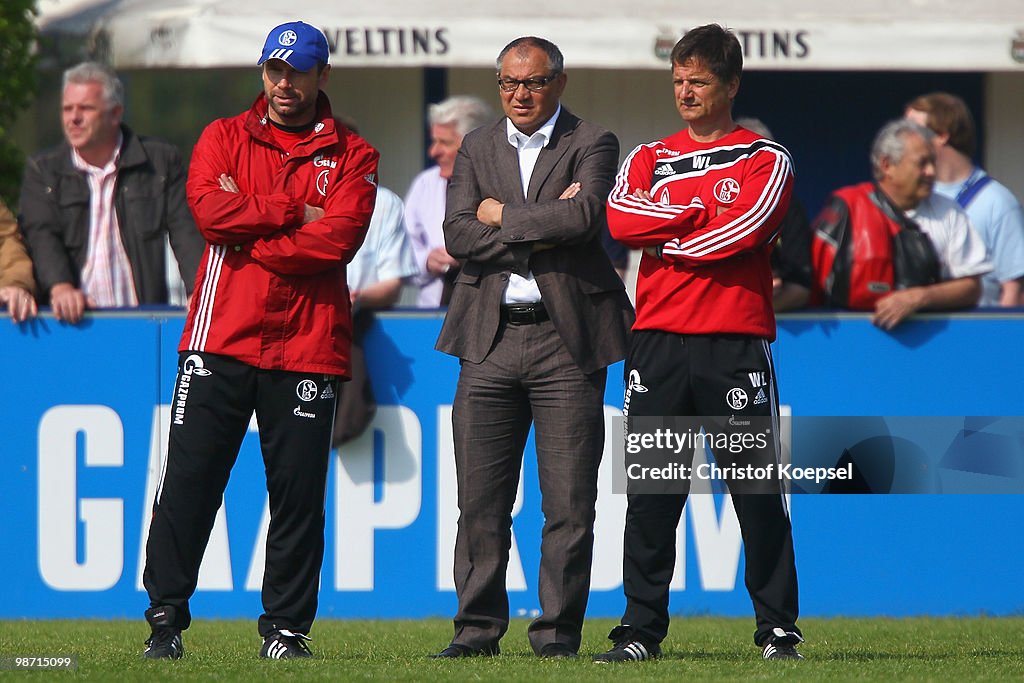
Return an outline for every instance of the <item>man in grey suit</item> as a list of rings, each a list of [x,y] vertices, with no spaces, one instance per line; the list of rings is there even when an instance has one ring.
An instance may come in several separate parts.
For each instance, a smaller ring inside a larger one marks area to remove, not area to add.
[[[544,657],[574,657],[579,647],[590,582],[598,469],[604,442],[603,403],[607,366],[624,358],[633,313],[621,281],[602,248],[600,235],[618,156],[618,142],[613,133],[579,119],[559,104],[567,79],[560,50],[547,40],[528,36],[509,43],[498,56],[498,86],[506,118],[467,134],[460,149],[449,185],[444,232],[448,253],[463,262],[436,348],[461,358],[461,370],[453,408],[453,421],[460,516],[456,543],[454,575],[459,604],[452,643],[436,657],[496,655],[510,616],[505,581],[511,537],[511,517],[524,449],[532,421],[535,428],[543,524],[539,592],[542,613],[528,628],[534,653]]]

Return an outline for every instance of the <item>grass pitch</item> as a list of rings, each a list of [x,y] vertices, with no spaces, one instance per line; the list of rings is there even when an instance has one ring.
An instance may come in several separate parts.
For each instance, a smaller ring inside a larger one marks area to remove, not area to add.
[[[229,681],[276,680],[395,680],[399,681],[504,680],[542,681],[587,680],[782,680],[995,680],[1024,679],[1024,618],[806,619],[800,623],[809,641],[801,647],[806,662],[764,662],[752,641],[753,619],[675,617],[661,659],[638,664],[596,665],[589,656],[607,648],[606,634],[616,621],[608,619],[588,619],[580,658],[573,660],[541,660],[533,656],[526,639],[527,620],[514,620],[498,657],[440,661],[428,658],[448,643],[452,629],[448,619],[377,621],[320,620],[314,625],[313,661],[268,661],[257,658],[260,641],[253,621],[196,621],[184,635],[186,655],[179,661],[145,662],[140,656],[149,630],[143,621],[105,620],[0,621],[0,661],[9,662],[13,656],[77,656],[78,668],[73,671],[0,671],[0,678],[11,680],[87,679],[105,681],[198,680]]]

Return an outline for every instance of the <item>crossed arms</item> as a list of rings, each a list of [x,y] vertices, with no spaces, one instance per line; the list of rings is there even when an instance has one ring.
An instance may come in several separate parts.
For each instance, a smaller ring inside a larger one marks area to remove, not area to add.
[[[369,146],[354,146],[343,150],[339,156],[336,175],[329,184],[321,206],[315,206],[284,191],[256,189],[262,179],[240,177],[234,169],[238,165],[226,155],[230,146],[221,143],[222,134],[217,121],[205,130],[193,154],[188,183],[188,198],[199,229],[209,243],[243,247],[258,264],[279,275],[313,275],[349,262],[362,243],[374,204],[378,153]],[[269,179],[275,170],[268,168],[264,171]]]
[[[444,228],[447,251],[457,259],[489,263],[510,268],[520,274],[526,274],[530,255],[551,248],[585,243],[595,237],[600,229],[605,202],[617,161],[618,143],[613,133],[603,132],[588,146],[577,154],[572,168],[568,169],[572,180],[558,188],[559,196],[534,202],[489,196],[481,190],[482,171],[476,165],[494,163],[480,152],[480,138],[464,143],[460,150],[449,185],[448,204]],[[556,165],[551,175],[566,171]],[[519,185],[519,177],[509,181]]]

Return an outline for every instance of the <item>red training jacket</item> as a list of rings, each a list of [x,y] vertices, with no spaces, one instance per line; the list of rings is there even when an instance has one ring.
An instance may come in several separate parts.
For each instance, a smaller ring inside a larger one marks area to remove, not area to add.
[[[685,129],[660,141],[640,145],[627,156],[619,172],[608,201],[607,218],[612,237],[633,248],[661,247],[661,259],[644,252],[639,268],[636,297],[637,317],[633,329],[653,329],[682,334],[746,334],[774,340],[776,331],[772,301],[771,248],[788,206],[793,182],[791,155],[780,145],[741,127],[711,143],[696,143]],[[651,200],[634,196],[637,189],[650,192]]]
[[[351,315],[345,268],[363,242],[376,195],[378,153],[366,141],[341,126],[336,128],[327,96],[319,93],[315,131],[287,154],[277,146],[271,133],[266,98],[262,93],[247,113],[213,122],[205,129],[193,151],[186,188],[188,201],[198,227],[207,242],[179,351],[193,350],[225,355],[260,368],[348,376],[351,339]],[[303,225],[304,207],[304,203],[325,209],[323,218]],[[221,173],[235,180],[240,193],[224,191],[219,184]]]

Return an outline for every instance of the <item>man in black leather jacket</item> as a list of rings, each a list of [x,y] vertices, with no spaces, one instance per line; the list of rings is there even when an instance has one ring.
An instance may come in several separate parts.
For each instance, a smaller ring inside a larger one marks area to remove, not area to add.
[[[185,198],[185,170],[179,151],[169,143],[137,135],[122,123],[123,87],[116,75],[104,66],[87,62],[64,72],[62,119],[65,141],[57,147],[36,154],[27,161],[20,199],[20,223],[32,258],[42,301],[49,301],[57,318],[77,324],[86,308],[122,307],[168,303],[165,245],[169,242],[190,296],[205,242],[196,228]]]

